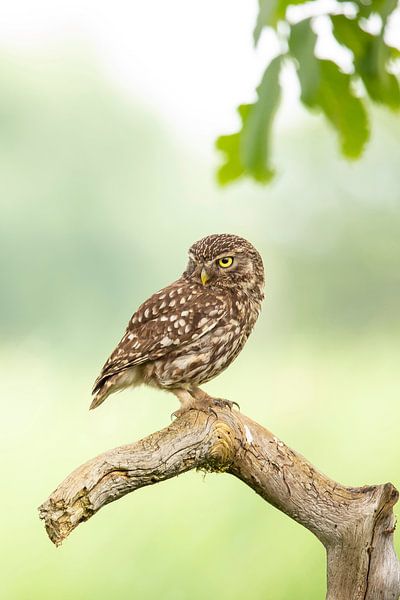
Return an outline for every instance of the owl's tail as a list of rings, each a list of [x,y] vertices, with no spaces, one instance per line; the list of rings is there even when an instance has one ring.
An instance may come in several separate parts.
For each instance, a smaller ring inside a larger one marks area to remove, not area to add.
[[[113,385],[109,379],[105,379],[100,376],[96,381],[93,388],[92,393],[92,401],[90,405],[89,410],[96,408],[105,401],[108,396],[112,393],[112,389]]]
[[[106,398],[108,394],[104,395],[100,394],[102,393],[96,393],[98,394],[94,395],[91,403],[89,409],[90,410],[97,408],[99,405],[103,403]]]
[[[89,409],[94,409],[104,402],[109,395],[122,390],[128,387],[135,386],[142,382],[140,371],[135,367],[129,367],[118,370],[114,370],[110,373],[104,373],[104,369],[95,382],[92,392],[93,399]]]

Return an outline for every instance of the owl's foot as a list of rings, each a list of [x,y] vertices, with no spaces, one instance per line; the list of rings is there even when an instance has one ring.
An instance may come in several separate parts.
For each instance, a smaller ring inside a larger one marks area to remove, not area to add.
[[[239,411],[240,409],[240,405],[236,402],[218,398],[213,398],[212,401],[214,405],[220,408],[224,408],[228,407],[231,411],[234,405]]]
[[[189,404],[185,404],[179,409],[175,411],[171,414],[171,418],[178,418],[182,416],[189,411],[194,410],[198,411],[203,412],[208,415],[213,414],[217,419],[218,416],[211,404],[207,402],[196,401]]]
[[[181,408],[171,414],[171,419],[180,417],[190,410],[196,410],[204,413],[208,415],[212,414],[218,419],[216,408],[229,408],[231,411],[234,405],[239,411],[240,409],[239,403],[219,398],[214,398],[209,395],[198,387],[189,390],[183,389],[179,389],[171,390],[179,399],[182,405]]]
[[[219,408],[224,408],[228,407],[231,411],[234,405],[239,411],[240,409],[239,404],[235,402],[219,398],[215,398],[209,395],[198,387],[197,387],[192,390],[193,396],[199,401],[207,403],[211,406],[215,406]]]
[[[171,418],[177,418],[184,415],[187,412],[191,410],[195,410],[203,412],[208,415],[213,414],[217,417],[216,413],[212,406],[212,398],[203,392],[195,395],[184,389],[173,389],[172,392],[177,396],[181,403],[181,408],[171,414]]]

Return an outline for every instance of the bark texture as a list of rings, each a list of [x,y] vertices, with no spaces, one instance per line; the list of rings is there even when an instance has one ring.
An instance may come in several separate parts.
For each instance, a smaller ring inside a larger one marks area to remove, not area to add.
[[[167,479],[194,468],[230,473],[243,481],[271,504],[313,532],[327,550],[327,600],[397,600],[400,595],[400,568],[393,544],[394,521],[393,508],[398,498],[398,492],[391,483],[355,488],[341,486],[316,470],[304,457],[292,450],[266,429],[237,411],[225,408],[209,414],[193,410],[176,419],[170,426],[135,443],[116,448],[100,455],[79,467],[64,480],[39,509],[49,537],[56,545],[60,545],[75,527],[89,518],[103,506],[134,490]]]

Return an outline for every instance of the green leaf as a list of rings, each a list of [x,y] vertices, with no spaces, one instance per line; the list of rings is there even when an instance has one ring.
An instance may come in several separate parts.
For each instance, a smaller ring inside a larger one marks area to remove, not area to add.
[[[273,11],[274,4],[269,0],[259,0],[259,9],[257,17],[256,24],[253,34],[254,41],[256,45],[259,40],[263,27],[270,25],[272,19]]]
[[[399,48],[388,45],[387,46],[389,55],[391,60],[396,60],[400,58],[400,50]]]
[[[240,147],[241,131],[234,134],[220,136],[216,141],[216,148],[226,155],[226,161],[219,169],[217,173],[218,182],[222,185],[224,185],[237,179],[243,175],[245,170],[240,158]],[[238,111],[241,118],[243,128],[245,124],[252,105],[250,104],[245,104],[238,107]]]
[[[246,169],[259,181],[267,181],[273,177],[274,171],[267,166],[269,159],[269,153],[270,137],[273,120],[277,110],[280,98],[280,94],[279,75],[281,67],[282,57],[280,56],[272,61],[265,72],[260,85],[257,89],[258,96],[258,100],[252,107],[249,113],[245,126],[243,130],[240,149],[242,161]]]
[[[308,2],[308,0],[259,0],[259,10],[253,35],[255,44],[257,44],[263,28],[268,26],[275,27],[278,21],[285,19],[286,11],[289,5],[299,5]]]
[[[292,27],[289,39],[289,49],[292,56],[296,59],[299,79],[301,88],[301,99],[304,104],[310,107],[315,106],[317,96],[320,84],[320,70],[319,61],[315,58],[314,53],[317,37],[311,28],[309,19],[297,23]]]
[[[356,60],[360,59],[364,55],[366,46],[369,44],[370,39],[372,36],[359,27],[357,20],[348,18],[343,15],[335,15],[330,18],[333,26],[333,33],[339,43],[350,49],[353,53]]]
[[[375,36],[363,31],[356,20],[351,20],[341,15],[331,17],[334,35],[339,42],[347,47],[353,52],[355,72],[362,80],[369,95],[374,102],[383,104],[392,109],[400,108],[400,89],[398,80],[394,74],[388,72],[387,68],[390,60],[396,56],[396,49],[386,45],[382,33]]]
[[[361,100],[353,95],[350,75],[341,72],[336,64],[327,60],[320,60],[321,80],[317,102],[326,116],[338,132],[340,140],[342,153],[349,158],[358,158],[362,153],[369,136],[369,127],[367,114]]]
[[[316,37],[310,26],[310,20],[305,20],[292,27],[289,43],[289,50],[296,61],[301,90],[301,101],[309,107],[322,111],[337,131],[340,139],[342,153],[349,158],[356,158],[360,156],[369,137],[368,118],[362,102],[354,93],[351,81],[351,76],[340,71],[339,67],[332,61],[318,59],[314,53]]]
[[[366,49],[365,53],[359,60],[355,61],[356,71],[362,79],[370,97],[374,101],[385,105],[392,109],[398,109],[400,106],[400,91],[398,79],[395,75],[387,71],[387,67],[390,57],[390,52],[381,36],[372,39]]]
[[[382,17],[383,25],[385,25],[388,17],[398,6],[398,0],[357,0],[356,4],[358,8],[358,16],[367,18],[374,13],[378,14]]]
[[[283,57],[279,56],[273,60],[267,68],[257,89],[258,99],[254,104],[243,105],[239,107],[239,112],[242,122],[242,126],[239,132],[229,135],[218,137],[216,147],[225,154],[225,162],[218,171],[217,175],[219,183],[223,185],[235,180],[244,175],[252,176],[256,181],[265,183],[272,179],[274,172],[269,163],[270,159],[270,140],[272,124],[280,99],[279,74]]]

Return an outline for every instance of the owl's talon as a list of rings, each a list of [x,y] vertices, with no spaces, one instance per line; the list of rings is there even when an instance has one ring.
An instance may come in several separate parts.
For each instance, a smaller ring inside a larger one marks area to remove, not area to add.
[[[224,400],[226,399],[221,399],[217,398],[219,399],[213,399],[213,404],[221,408],[224,408],[228,407],[232,412],[232,407],[235,406],[240,412],[240,407],[238,403],[234,401]]]
[[[213,410],[212,406],[209,406],[208,409],[208,413],[211,414],[213,414],[218,420],[218,415],[214,409]]]

